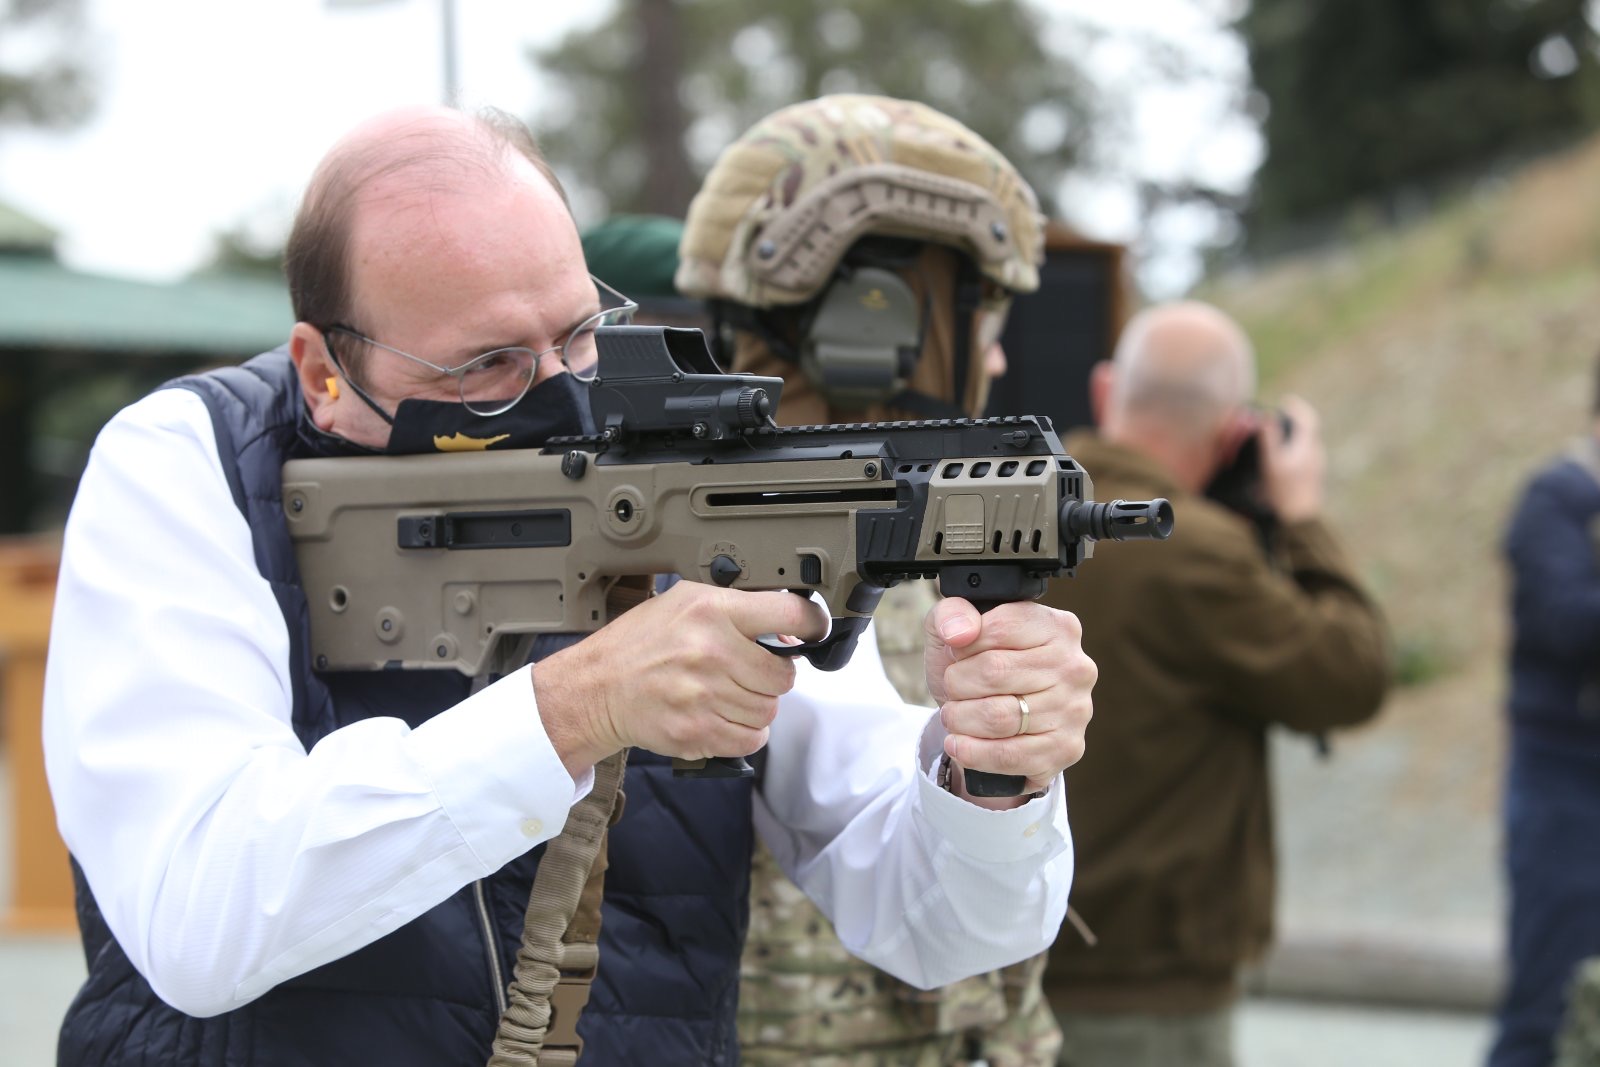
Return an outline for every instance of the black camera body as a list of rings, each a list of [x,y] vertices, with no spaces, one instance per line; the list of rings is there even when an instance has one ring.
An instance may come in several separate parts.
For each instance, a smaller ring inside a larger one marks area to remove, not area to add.
[[[1257,426],[1243,441],[1229,464],[1218,470],[1204,490],[1204,496],[1246,518],[1256,530],[1263,549],[1270,553],[1275,545],[1278,518],[1266,495],[1261,464],[1261,433],[1268,419],[1277,418],[1285,441],[1293,433],[1293,422],[1281,408],[1264,409],[1258,413]]]

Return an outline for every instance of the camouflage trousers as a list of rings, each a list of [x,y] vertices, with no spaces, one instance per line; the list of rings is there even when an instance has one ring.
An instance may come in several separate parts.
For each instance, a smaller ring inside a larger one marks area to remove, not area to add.
[[[1216,1011],[1180,1015],[1056,1013],[1062,1040],[1058,1067],[1233,1067],[1233,1009],[1227,1008]]]
[[[1020,1005],[1003,1020],[984,1031],[977,1046],[981,1061],[989,1067],[1048,1067],[1056,1063],[1062,1037],[1055,1018],[1039,988],[1038,976],[1034,974],[1032,984],[1024,990]],[[1017,967],[1027,967],[1026,963]]]
[[[1571,982],[1565,1015],[1556,1040],[1556,1056],[1552,1067],[1600,1067],[1600,958],[1588,960],[1579,967]]]
[[[1010,1015],[998,1024],[964,1033],[933,1035],[888,1042],[876,1046],[858,1044],[852,1048],[828,1051],[825,1041],[809,1049],[766,1047],[745,1048],[741,1060],[743,1067],[938,1067],[1054,1067],[1061,1038],[1052,1015],[1042,1001]]]
[[[859,1047],[846,1052],[787,1050],[769,1048],[743,1051],[740,1062],[743,1067],[797,1067],[802,1064],[806,1067],[948,1067],[966,1063],[960,1045],[952,1037],[919,1042],[915,1045],[887,1045],[880,1047]]]
[[[775,959],[782,942],[771,938],[747,956],[738,1012],[743,1067],[967,1067],[1054,1067],[1061,1037],[1041,989],[1043,955],[933,991],[917,990],[844,955],[824,923],[811,944],[817,955],[808,959]]]

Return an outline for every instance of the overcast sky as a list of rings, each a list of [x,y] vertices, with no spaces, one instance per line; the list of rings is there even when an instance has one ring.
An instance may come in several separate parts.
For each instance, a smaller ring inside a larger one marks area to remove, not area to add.
[[[0,197],[61,231],[61,257],[80,269],[158,279],[182,275],[208,257],[216,233],[247,221],[269,232],[282,231],[309,171],[334,138],[358,120],[389,105],[439,101],[442,91],[441,0],[398,0],[334,7],[325,0],[87,0],[86,46],[102,87],[91,123],[69,134],[6,130],[0,141]],[[1243,79],[1243,52],[1218,26],[1218,13],[1230,0],[1147,0],[1119,5],[1090,0],[1034,0],[1045,11],[1071,12],[1100,25],[1174,42],[1220,74],[1215,88],[1150,89],[1135,47],[1111,39],[1082,60],[1107,89],[1134,103],[1131,127],[1109,150],[1121,168],[1156,177],[1192,176],[1241,185],[1259,158],[1259,143],[1247,121],[1228,117],[1227,84]],[[530,47],[551,43],[567,30],[599,21],[612,7],[606,0],[456,0],[462,103],[492,104],[524,116],[538,112],[542,85],[525,57]],[[1119,182],[1077,182],[1063,190],[1070,221],[1093,237],[1126,241],[1140,237],[1136,200]],[[1192,280],[1197,265],[1187,250],[1206,236],[1214,222],[1203,212],[1172,212],[1149,235],[1158,254],[1144,268],[1147,285],[1174,291]]]

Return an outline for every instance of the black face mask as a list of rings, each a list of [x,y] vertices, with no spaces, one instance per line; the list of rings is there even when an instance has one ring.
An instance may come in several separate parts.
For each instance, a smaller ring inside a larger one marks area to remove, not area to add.
[[[550,438],[593,433],[593,422],[587,385],[568,373],[559,373],[536,385],[507,411],[491,416],[474,415],[463,403],[409,398],[401,401],[394,414],[386,454],[400,455],[442,452],[541,448]]]

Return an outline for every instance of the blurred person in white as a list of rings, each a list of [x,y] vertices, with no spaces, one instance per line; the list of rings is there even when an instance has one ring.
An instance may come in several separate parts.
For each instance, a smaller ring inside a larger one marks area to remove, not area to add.
[[[594,1064],[735,1064],[734,1012],[751,844],[758,829],[793,877],[824,903],[852,951],[916,984],[933,986],[1039,952],[1064,914],[1072,859],[1059,771],[1081,755],[1093,674],[1070,616],[1035,603],[981,615],[963,600],[945,600],[927,617],[928,672],[952,693],[943,715],[900,702],[866,640],[849,667],[831,676],[769,653],[752,639],[766,633],[819,637],[827,622],[817,605],[784,592],[742,592],[683,581],[583,639],[542,640],[531,664],[481,688],[451,671],[322,672],[309,660],[306,606],[281,506],[281,466],[287,458],[433,450],[464,434],[509,449],[584,430],[589,415],[579,377],[593,373],[593,325],[626,319],[629,303],[589,276],[565,198],[526,130],[504,115],[415,108],[374,117],[339,141],[314,173],[289,240],[286,265],[297,321],[285,345],[244,364],[173,383],[121,412],[99,436],[68,523],[46,683],[45,752],[56,812],[73,860],[89,976],[62,1025],[61,1064],[465,1064],[487,1060],[544,843],[557,836],[622,750],[631,749],[625,815],[611,828],[597,975],[576,1027]],[[976,801],[934,780],[945,753],[962,765],[1024,774],[1039,797]],[[761,780],[674,781],[666,758],[750,754],[767,745]],[[1028,692],[1034,732],[1008,740],[990,724]]]

